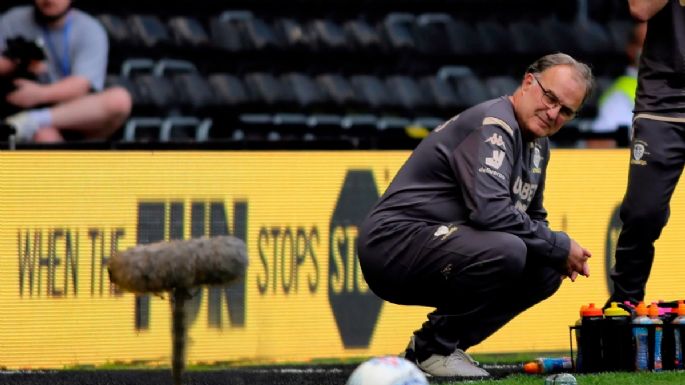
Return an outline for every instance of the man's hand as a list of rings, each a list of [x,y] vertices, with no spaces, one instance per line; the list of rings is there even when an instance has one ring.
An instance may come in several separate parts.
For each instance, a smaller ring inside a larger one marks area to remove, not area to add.
[[[18,79],[14,80],[15,87],[17,88],[6,96],[6,100],[13,105],[24,108],[30,108],[44,103],[43,96],[43,86],[36,82],[25,79]]]
[[[567,276],[573,281],[575,281],[578,275],[589,277],[589,266],[587,262],[588,258],[591,257],[591,253],[586,249],[579,245],[575,240],[571,239],[569,254],[567,258],[567,266],[566,264]]]

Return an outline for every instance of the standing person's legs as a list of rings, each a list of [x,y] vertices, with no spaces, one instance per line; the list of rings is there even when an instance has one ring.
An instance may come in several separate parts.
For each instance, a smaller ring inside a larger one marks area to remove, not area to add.
[[[616,262],[611,275],[614,285],[614,291],[609,300],[621,302],[628,300],[636,302],[644,299],[646,283],[650,274],[654,256],[654,243],[659,237],[669,217],[669,203],[682,171],[685,158],[685,123],[673,123],[641,118],[635,120],[627,190],[622,203],[620,214],[623,225],[618,240],[615,257]]]

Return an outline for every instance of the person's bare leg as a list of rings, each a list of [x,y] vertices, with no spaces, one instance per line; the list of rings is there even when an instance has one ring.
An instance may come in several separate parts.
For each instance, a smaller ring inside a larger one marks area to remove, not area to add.
[[[59,131],[78,131],[87,139],[106,139],[117,129],[118,129],[131,113],[132,101],[128,91],[121,87],[111,87],[99,93],[89,95],[64,103],[55,106],[51,108],[53,128]]]

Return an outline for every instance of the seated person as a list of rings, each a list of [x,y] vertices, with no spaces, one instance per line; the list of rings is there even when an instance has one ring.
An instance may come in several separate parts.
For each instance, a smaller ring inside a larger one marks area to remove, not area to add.
[[[114,87],[103,90],[108,58],[108,39],[104,28],[91,16],[77,9],[71,9],[71,0],[35,0],[33,5],[19,6],[8,10],[0,19],[0,77],[9,85],[1,92],[4,105],[0,109],[5,122],[15,127],[18,141],[48,143],[61,142],[68,138],[103,140],[109,138],[129,116],[132,105],[131,96],[124,88]]]

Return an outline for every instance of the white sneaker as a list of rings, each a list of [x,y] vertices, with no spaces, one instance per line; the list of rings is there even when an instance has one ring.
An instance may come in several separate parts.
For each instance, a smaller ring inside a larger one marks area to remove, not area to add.
[[[6,123],[14,127],[16,131],[16,137],[17,141],[26,142],[31,141],[36,133],[40,128],[37,122],[33,119],[32,119],[27,111],[24,111],[10,116],[5,119],[5,123]]]
[[[487,377],[491,376],[488,372],[478,366],[478,362],[474,361],[467,353],[460,349],[456,349],[451,355],[445,356],[434,354],[424,361],[417,363],[417,366],[426,373],[438,377]]]

